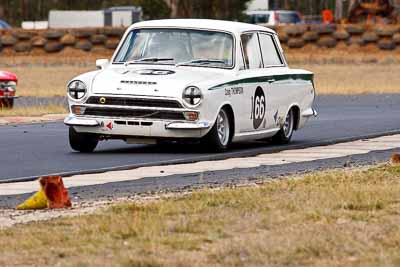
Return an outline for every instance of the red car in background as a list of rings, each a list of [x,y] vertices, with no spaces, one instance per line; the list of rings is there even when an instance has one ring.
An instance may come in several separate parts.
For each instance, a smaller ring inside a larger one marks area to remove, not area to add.
[[[4,71],[0,71],[0,109],[3,108],[12,108],[14,104],[14,100],[16,97],[16,88],[18,80],[16,75],[12,73]]]

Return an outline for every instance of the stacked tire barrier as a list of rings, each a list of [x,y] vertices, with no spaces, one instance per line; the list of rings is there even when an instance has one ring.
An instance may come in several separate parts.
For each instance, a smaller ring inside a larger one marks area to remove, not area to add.
[[[316,47],[333,49],[342,43],[341,47],[352,46],[375,46],[381,50],[393,50],[400,47],[400,25],[359,25],[355,24],[339,25],[324,25],[316,24],[314,25],[292,25],[276,27],[280,39],[286,49],[296,49],[311,45]],[[117,46],[126,28],[86,28],[84,29],[53,29],[38,31],[17,29],[0,31],[0,57],[3,51],[19,54],[23,53],[28,54],[33,51],[42,51],[46,53],[57,53],[62,51],[67,47],[72,48],[78,51],[95,52],[113,51]]]
[[[323,48],[330,48],[332,49],[338,46],[338,44],[344,44],[344,46],[357,46],[362,47],[368,45],[374,45],[381,50],[393,50],[400,47],[400,25],[360,25],[356,24],[338,25],[324,25],[317,24],[313,25],[290,25],[282,27],[278,27],[275,29],[278,33],[281,41],[284,45],[291,49],[301,48],[309,44]]]
[[[1,56],[1,51],[7,49],[16,53],[28,53],[37,49],[42,50],[47,53],[55,53],[60,52],[67,47],[83,51],[92,52],[108,50],[114,50],[117,46],[125,30],[124,28],[87,28],[83,29],[74,29],[54,30],[52,29],[39,31],[33,30],[27,30],[17,29],[0,31],[0,54]]]

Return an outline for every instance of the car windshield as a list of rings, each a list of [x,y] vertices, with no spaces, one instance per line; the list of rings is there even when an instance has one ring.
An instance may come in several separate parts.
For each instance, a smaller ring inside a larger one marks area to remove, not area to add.
[[[130,32],[124,42],[114,59],[114,63],[137,64],[166,64],[183,66],[184,65],[220,68],[229,68],[233,67],[233,51],[234,44],[232,35],[227,33],[201,30],[183,29],[138,29]]]
[[[253,24],[257,24],[268,23],[270,15],[268,14],[250,14],[249,17],[248,22]]]
[[[301,20],[299,16],[296,12],[280,12],[279,15],[279,23],[284,24],[296,24],[301,22]]]
[[[0,20],[0,29],[10,29],[11,27],[9,24],[2,20]]]

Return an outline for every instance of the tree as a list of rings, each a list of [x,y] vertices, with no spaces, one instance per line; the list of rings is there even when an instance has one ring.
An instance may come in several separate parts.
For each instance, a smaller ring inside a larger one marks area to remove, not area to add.
[[[49,11],[53,9],[64,10],[95,10],[102,9],[114,6],[124,6],[129,5],[142,6],[145,19],[168,18],[170,14],[170,9],[164,0],[78,0],[80,1],[72,0],[0,0],[0,10],[4,9],[4,19],[8,21],[11,24],[17,26],[24,20],[46,20],[48,16]]]
[[[214,19],[237,20],[243,20],[244,16],[243,11],[246,10],[248,2],[252,0],[178,0],[174,2],[176,2],[177,8],[177,12],[176,16],[182,18],[205,18]]]

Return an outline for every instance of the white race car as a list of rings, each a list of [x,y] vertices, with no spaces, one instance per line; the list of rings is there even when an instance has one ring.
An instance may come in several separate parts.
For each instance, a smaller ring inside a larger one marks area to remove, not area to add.
[[[292,137],[293,131],[302,128],[309,118],[316,115],[313,105],[315,94],[312,72],[301,70],[289,69],[276,33],[268,28],[244,23],[211,20],[181,19],[139,22],[128,28],[111,60],[100,59],[95,62],[99,70],[82,74],[68,83],[68,94],[70,113],[64,122],[69,126],[69,139],[72,149],[82,152],[92,152],[100,140],[121,139],[129,143],[148,143],[153,144],[165,140],[203,140],[211,150],[223,151],[233,142],[254,139],[271,139],[278,143],[288,143]]]

